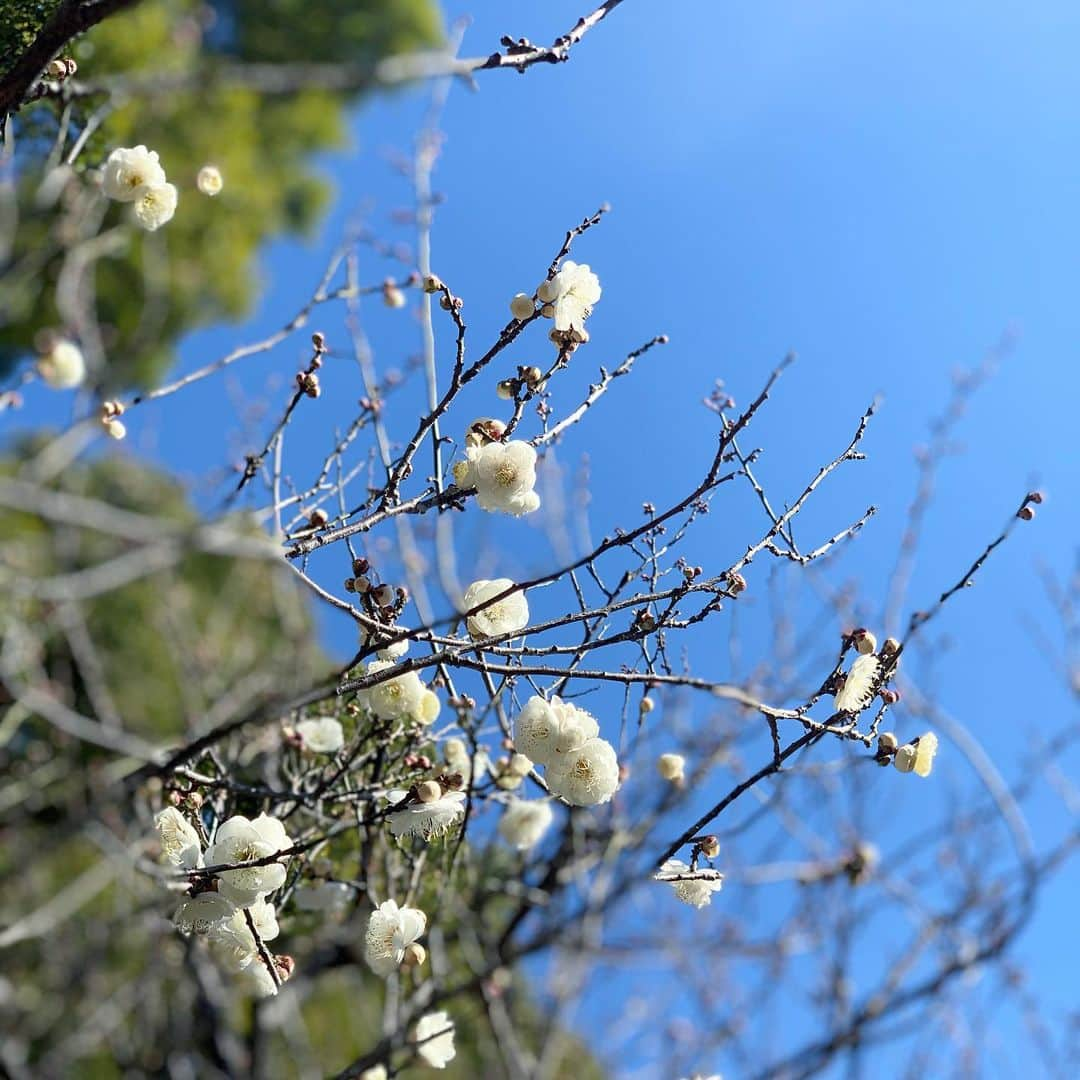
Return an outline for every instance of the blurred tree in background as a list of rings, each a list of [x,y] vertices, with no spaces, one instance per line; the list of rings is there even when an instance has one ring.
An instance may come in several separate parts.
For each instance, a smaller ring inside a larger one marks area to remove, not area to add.
[[[92,381],[104,390],[154,385],[168,368],[175,343],[186,331],[243,315],[258,292],[257,251],[273,236],[309,232],[328,203],[329,189],[314,167],[318,154],[343,144],[345,109],[360,89],[345,93],[288,84],[271,93],[247,78],[255,64],[264,79],[267,65],[346,62],[363,70],[382,58],[435,45],[441,40],[441,16],[432,0],[339,0],[313,8],[302,0],[203,4],[197,0],[148,0],[88,31],[66,54],[78,61],[78,79],[67,97],[47,97],[25,106],[14,118],[22,171],[45,160],[60,124],[91,135],[79,161],[98,166],[113,147],[152,142],[185,207],[165,236],[126,228],[121,206],[86,205],[59,173],[48,198],[21,199],[21,216],[9,252],[0,245],[0,378],[34,348],[35,335],[46,329],[71,330],[75,316],[57,306],[57,286],[63,274],[87,276],[82,289],[102,333]],[[58,5],[0,0],[0,76]],[[227,180],[219,201],[227,204],[227,214],[195,190],[195,174],[206,163],[215,163]],[[139,85],[137,94],[124,91],[124,79]],[[107,136],[95,128],[107,118]]]

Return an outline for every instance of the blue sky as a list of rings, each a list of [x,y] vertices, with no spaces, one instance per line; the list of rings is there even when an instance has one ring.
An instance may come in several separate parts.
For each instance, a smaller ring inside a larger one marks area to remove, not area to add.
[[[767,449],[759,475],[779,501],[796,496],[815,470],[843,448],[866,404],[879,394],[883,403],[864,446],[869,459],[842,472],[802,519],[800,536],[831,535],[874,502],[881,510],[845,557],[842,577],[859,581],[867,619],[878,614],[915,480],[912,452],[947,399],[953,371],[977,364],[1007,334],[1014,342],[958,427],[956,452],[943,464],[911,597],[919,607],[953,582],[1034,485],[1046,488],[1048,501],[935,626],[951,652],[936,681],[943,703],[978,735],[1004,768],[1041,720],[1075,710],[1026,624],[1038,624],[1053,642],[1058,629],[1038,583],[1040,563],[1064,578],[1075,568],[1080,521],[1080,462],[1073,425],[1080,386],[1080,214],[1080,69],[1075,60],[1080,10],[1075,4],[650,3],[628,0],[559,67],[480,75],[476,92],[454,88],[445,115],[433,265],[461,296],[477,344],[505,322],[509,296],[535,286],[567,227],[608,200],[614,212],[574,250],[600,274],[605,293],[590,324],[593,341],[575,357],[577,387],[657,332],[671,335],[557,451],[562,468],[572,473],[588,454],[594,533],[630,522],[643,499],[665,503],[712,453],[716,426],[700,403],[718,377],[745,404],[788,349],[800,354],[746,440]],[[425,93],[401,92],[366,104],[355,117],[351,150],[323,161],[341,196],[316,240],[272,244],[264,262],[265,298],[248,324],[198,333],[181,348],[182,366],[193,366],[275,328],[311,289],[346,220],[363,203],[371,225],[408,241],[388,217],[410,194],[384,160],[387,149],[408,150],[427,103]],[[132,418],[132,443],[196,480],[222,461],[222,433],[240,426],[232,396],[203,388]],[[573,24],[583,7],[579,0],[534,4],[453,0],[448,15],[470,14],[463,53],[486,54],[505,32],[546,42]],[[1037,982],[1058,1005],[1068,1003],[1068,979],[1055,948],[1078,884],[1075,870],[1051,889],[1022,949]],[[737,497],[702,530],[700,559],[723,565],[747,543],[752,503]],[[369,329],[384,364],[398,363],[420,346],[409,316],[372,308]],[[259,394],[275,371],[279,398],[303,349],[296,345],[237,369],[238,387]],[[525,569],[549,564],[539,539],[518,555]],[[327,621],[328,641],[344,654],[353,642],[346,627]],[[768,635],[768,612],[752,606],[747,631]],[[371,258],[367,281],[395,271]],[[193,422],[209,436],[192,446]]]

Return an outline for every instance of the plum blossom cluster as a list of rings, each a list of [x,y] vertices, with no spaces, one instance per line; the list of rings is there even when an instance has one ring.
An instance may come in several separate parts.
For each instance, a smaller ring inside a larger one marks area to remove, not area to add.
[[[585,710],[554,696],[550,701],[535,695],[525,705],[516,719],[514,729],[515,748],[544,769],[549,790],[573,806],[590,806],[609,802],[618,787],[620,778],[616,752],[610,743],[599,737],[599,725],[595,718]]]
[[[171,220],[177,207],[178,195],[176,187],[168,182],[157,153],[140,144],[132,148],[117,148],[111,152],[104,165],[102,176],[102,190],[107,197],[119,202],[131,203],[135,221],[144,229],[152,232]]]
[[[285,884],[286,868],[279,857],[285,858],[292,846],[282,822],[264,813],[253,819],[237,815],[222,823],[204,852],[198,830],[174,807],[167,807],[154,818],[162,860],[187,873],[192,884],[173,917],[176,927],[186,935],[194,934],[206,940],[218,964],[235,976],[239,985],[257,997],[273,995],[292,972],[293,962],[289,956],[273,956],[265,945],[280,934],[275,911],[267,896]],[[206,867],[207,874],[196,873]]]

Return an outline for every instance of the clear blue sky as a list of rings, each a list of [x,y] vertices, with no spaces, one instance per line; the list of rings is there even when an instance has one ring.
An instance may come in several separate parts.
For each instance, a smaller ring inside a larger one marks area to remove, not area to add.
[[[831,534],[874,502],[881,511],[846,557],[844,577],[859,580],[868,619],[878,612],[914,483],[912,451],[945,401],[953,369],[974,365],[1008,331],[1016,343],[958,428],[958,454],[944,464],[911,597],[918,607],[952,582],[1036,482],[1049,500],[936,626],[951,637],[951,660],[937,681],[943,703],[982,739],[1008,776],[1011,757],[1041,721],[1074,709],[1025,622],[1058,636],[1036,572],[1041,563],[1063,578],[1074,569],[1080,525],[1080,464],[1073,419],[1080,390],[1080,126],[1078,118],[1080,6],[1068,3],[740,3],[627,1],[559,67],[480,75],[477,92],[454,88],[443,121],[447,139],[435,184],[448,198],[437,212],[434,267],[462,296],[478,343],[506,320],[508,296],[534,287],[566,227],[608,200],[615,210],[576,250],[600,274],[605,294],[591,322],[581,381],[659,331],[671,337],[558,452],[565,470],[590,453],[593,528],[629,521],[643,498],[662,503],[711,452],[716,428],[699,402],[719,377],[742,404],[788,349],[800,355],[747,441],[769,448],[760,473],[779,498],[795,496],[815,469],[842,448],[866,404],[878,393],[885,399],[865,447],[871,458],[839,477],[806,516],[802,536]],[[266,299],[249,324],[197,334],[181,350],[186,366],[273,329],[310,289],[348,216],[363,202],[371,223],[407,240],[386,223],[409,192],[384,162],[387,148],[408,151],[426,96],[409,92],[368,103],[355,118],[353,148],[323,162],[342,196],[315,243],[276,243],[266,255]],[[194,478],[222,460],[221,432],[240,426],[229,396],[198,390],[180,407],[132,416],[132,440]],[[585,10],[582,0],[523,4],[453,0],[447,12],[474,16],[462,52],[488,53],[503,32],[548,42]],[[1059,931],[1075,914],[1076,872],[1052,888],[1022,951],[1037,981],[1060,1006],[1069,1003],[1071,972],[1062,969]],[[418,350],[418,333],[406,316],[373,310],[371,331],[384,364]],[[715,565],[747,541],[743,517],[714,514],[702,538]],[[291,379],[297,349],[249,362],[238,378],[251,393],[263,388],[269,370]],[[196,447],[181,420],[196,411],[209,436]],[[352,643],[344,627],[328,622],[328,638],[344,653]],[[939,768],[965,768],[945,747]],[[372,262],[369,281],[393,270]]]

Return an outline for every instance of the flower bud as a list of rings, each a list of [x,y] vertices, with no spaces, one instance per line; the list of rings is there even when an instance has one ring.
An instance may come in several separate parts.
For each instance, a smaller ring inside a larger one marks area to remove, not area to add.
[[[321,352],[325,351],[325,335],[321,332],[317,331],[312,334],[312,343],[317,352]]]
[[[352,578],[346,578],[344,581],[344,587],[347,592],[354,593],[356,590],[355,580]]]
[[[1026,501],[1037,504],[1043,503],[1045,497],[1043,492],[1037,490],[1029,493],[1026,497]]]
[[[705,857],[710,859],[714,858],[718,855],[720,846],[718,838],[714,835],[710,835],[700,838],[698,844],[701,852]]]
[[[421,783],[417,786],[417,796],[420,802],[425,803],[430,803],[435,801],[442,797],[442,789],[439,783],[433,780],[429,780]]]
[[[666,781],[679,784],[684,780],[685,760],[680,754],[666,753],[659,756],[656,764],[659,775]]]
[[[544,318],[554,318],[554,306],[550,303],[544,303],[539,311]]]
[[[901,699],[901,695],[900,691],[894,688],[882,688],[879,695],[883,703],[890,706],[898,703]]]
[[[451,297],[444,292],[440,297],[439,303],[441,308],[446,311],[452,310],[455,306],[455,298]]]
[[[389,282],[383,285],[383,301],[386,306],[392,309],[398,309],[403,308],[406,304],[406,298],[403,292],[393,282]]]
[[[862,655],[869,655],[875,652],[877,647],[877,640],[874,634],[866,628],[858,628],[852,632],[851,638],[858,653]]]
[[[880,654],[883,658],[887,658],[897,653],[900,648],[900,643],[895,637],[887,637],[881,646]]]
[[[537,287],[537,294],[542,303],[547,306],[556,299],[558,294],[557,289],[552,280],[546,280]]]
[[[899,744],[895,734],[891,732],[884,732],[879,735],[878,740],[878,754],[893,754],[896,750]]]
[[[116,419],[111,419],[104,422],[104,429],[108,436],[116,440],[120,440],[124,439],[127,433],[126,425],[121,421]]]
[[[429,274],[424,277],[422,285],[424,293],[431,294],[442,291],[445,287],[441,279],[435,275]]]
[[[375,603],[381,607],[386,607],[392,605],[394,598],[394,590],[390,585],[382,584],[375,588],[372,592],[372,597]]]
[[[406,947],[402,961],[401,966],[406,969],[418,968],[425,962],[427,955],[426,949],[416,941]]]
[[[354,591],[361,595],[367,594],[371,588],[371,580],[365,575],[358,575],[353,581]]]
[[[324,510],[320,508],[316,508],[309,512],[307,516],[309,523],[312,527],[319,528],[326,525],[329,519],[328,513]]]
[[[46,66],[46,73],[49,78],[56,80],[61,80],[67,78],[67,66],[63,59],[54,59]]]
[[[579,344],[586,343],[590,340],[590,336],[588,332],[585,328],[581,328],[573,327],[570,332],[571,340]]]
[[[512,316],[519,321],[523,321],[529,318],[534,314],[535,308],[533,299],[524,293],[518,293],[512,299],[510,303],[510,308]]]
[[[1029,505],[1024,504],[1017,513],[1018,518],[1024,521],[1031,521],[1035,516],[1035,510]]]
[[[503,400],[510,400],[514,398],[515,394],[515,385],[513,380],[500,380],[496,387],[496,393],[499,398]]]
[[[370,567],[369,561],[365,558],[359,557],[352,560],[352,570],[354,575],[361,575],[366,574]]]
[[[908,773],[912,771],[915,765],[916,757],[916,748],[910,744],[906,744],[898,748],[893,758],[893,766],[899,771],[903,773]]]
[[[646,715],[652,712],[655,707],[655,703],[653,699],[645,695],[641,700],[639,704],[639,711],[642,715]]]

